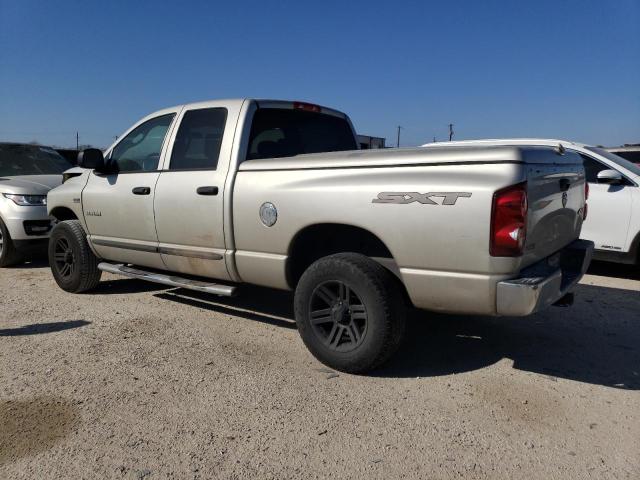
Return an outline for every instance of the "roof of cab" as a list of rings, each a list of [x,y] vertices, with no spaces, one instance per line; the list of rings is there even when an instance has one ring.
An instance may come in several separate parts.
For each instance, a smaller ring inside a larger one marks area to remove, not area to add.
[[[335,109],[311,102],[299,100],[265,99],[251,98],[233,98],[229,99],[214,99],[188,103],[165,108],[152,113],[147,116],[154,116],[169,111],[177,110],[182,108],[191,109],[206,108],[214,105],[225,104],[236,108],[240,108],[244,102],[256,102],[259,107],[264,108],[289,108],[293,109],[295,105],[306,105],[320,108],[320,113],[343,117],[348,117],[345,113]]]

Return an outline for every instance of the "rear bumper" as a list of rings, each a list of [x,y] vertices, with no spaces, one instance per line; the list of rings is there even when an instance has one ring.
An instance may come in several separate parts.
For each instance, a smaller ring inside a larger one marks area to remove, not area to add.
[[[584,240],[577,240],[550,257],[523,270],[518,278],[498,282],[496,293],[496,306],[498,315],[513,316],[525,316],[545,308],[561,299],[583,276],[590,264],[594,246],[593,242]]]

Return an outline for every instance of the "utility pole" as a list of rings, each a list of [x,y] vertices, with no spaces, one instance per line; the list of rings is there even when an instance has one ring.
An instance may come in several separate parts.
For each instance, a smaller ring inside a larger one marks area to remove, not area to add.
[[[434,135],[433,139],[433,143],[436,143],[436,138]]]
[[[76,150],[79,150],[79,133],[77,130],[76,135]]]
[[[454,134],[453,129],[453,125],[451,122],[449,125],[449,141],[453,141],[452,140]]]
[[[402,127],[400,126],[398,126],[397,129],[397,148],[399,148],[400,144],[400,131]]]

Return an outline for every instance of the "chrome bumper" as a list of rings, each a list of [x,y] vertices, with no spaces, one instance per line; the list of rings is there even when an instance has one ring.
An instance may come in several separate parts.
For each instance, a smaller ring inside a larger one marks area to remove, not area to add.
[[[544,260],[524,269],[517,278],[499,282],[497,286],[496,305],[498,315],[513,316],[525,316],[545,308],[561,299],[582,277],[588,268],[591,261],[594,246],[593,242],[584,240],[577,240],[560,251]]]

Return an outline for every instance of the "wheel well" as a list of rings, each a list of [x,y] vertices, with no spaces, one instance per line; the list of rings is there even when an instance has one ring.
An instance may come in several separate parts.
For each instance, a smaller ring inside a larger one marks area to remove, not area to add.
[[[56,207],[51,211],[51,215],[59,221],[72,220],[78,219],[74,212],[70,209],[66,207]]]
[[[288,283],[291,288],[295,288],[304,271],[314,262],[322,257],[336,253],[345,252],[360,253],[369,257],[388,258],[393,261],[393,257],[386,245],[374,234],[362,228],[343,224],[316,224],[305,228],[296,235],[291,243],[289,250],[286,270]]]

